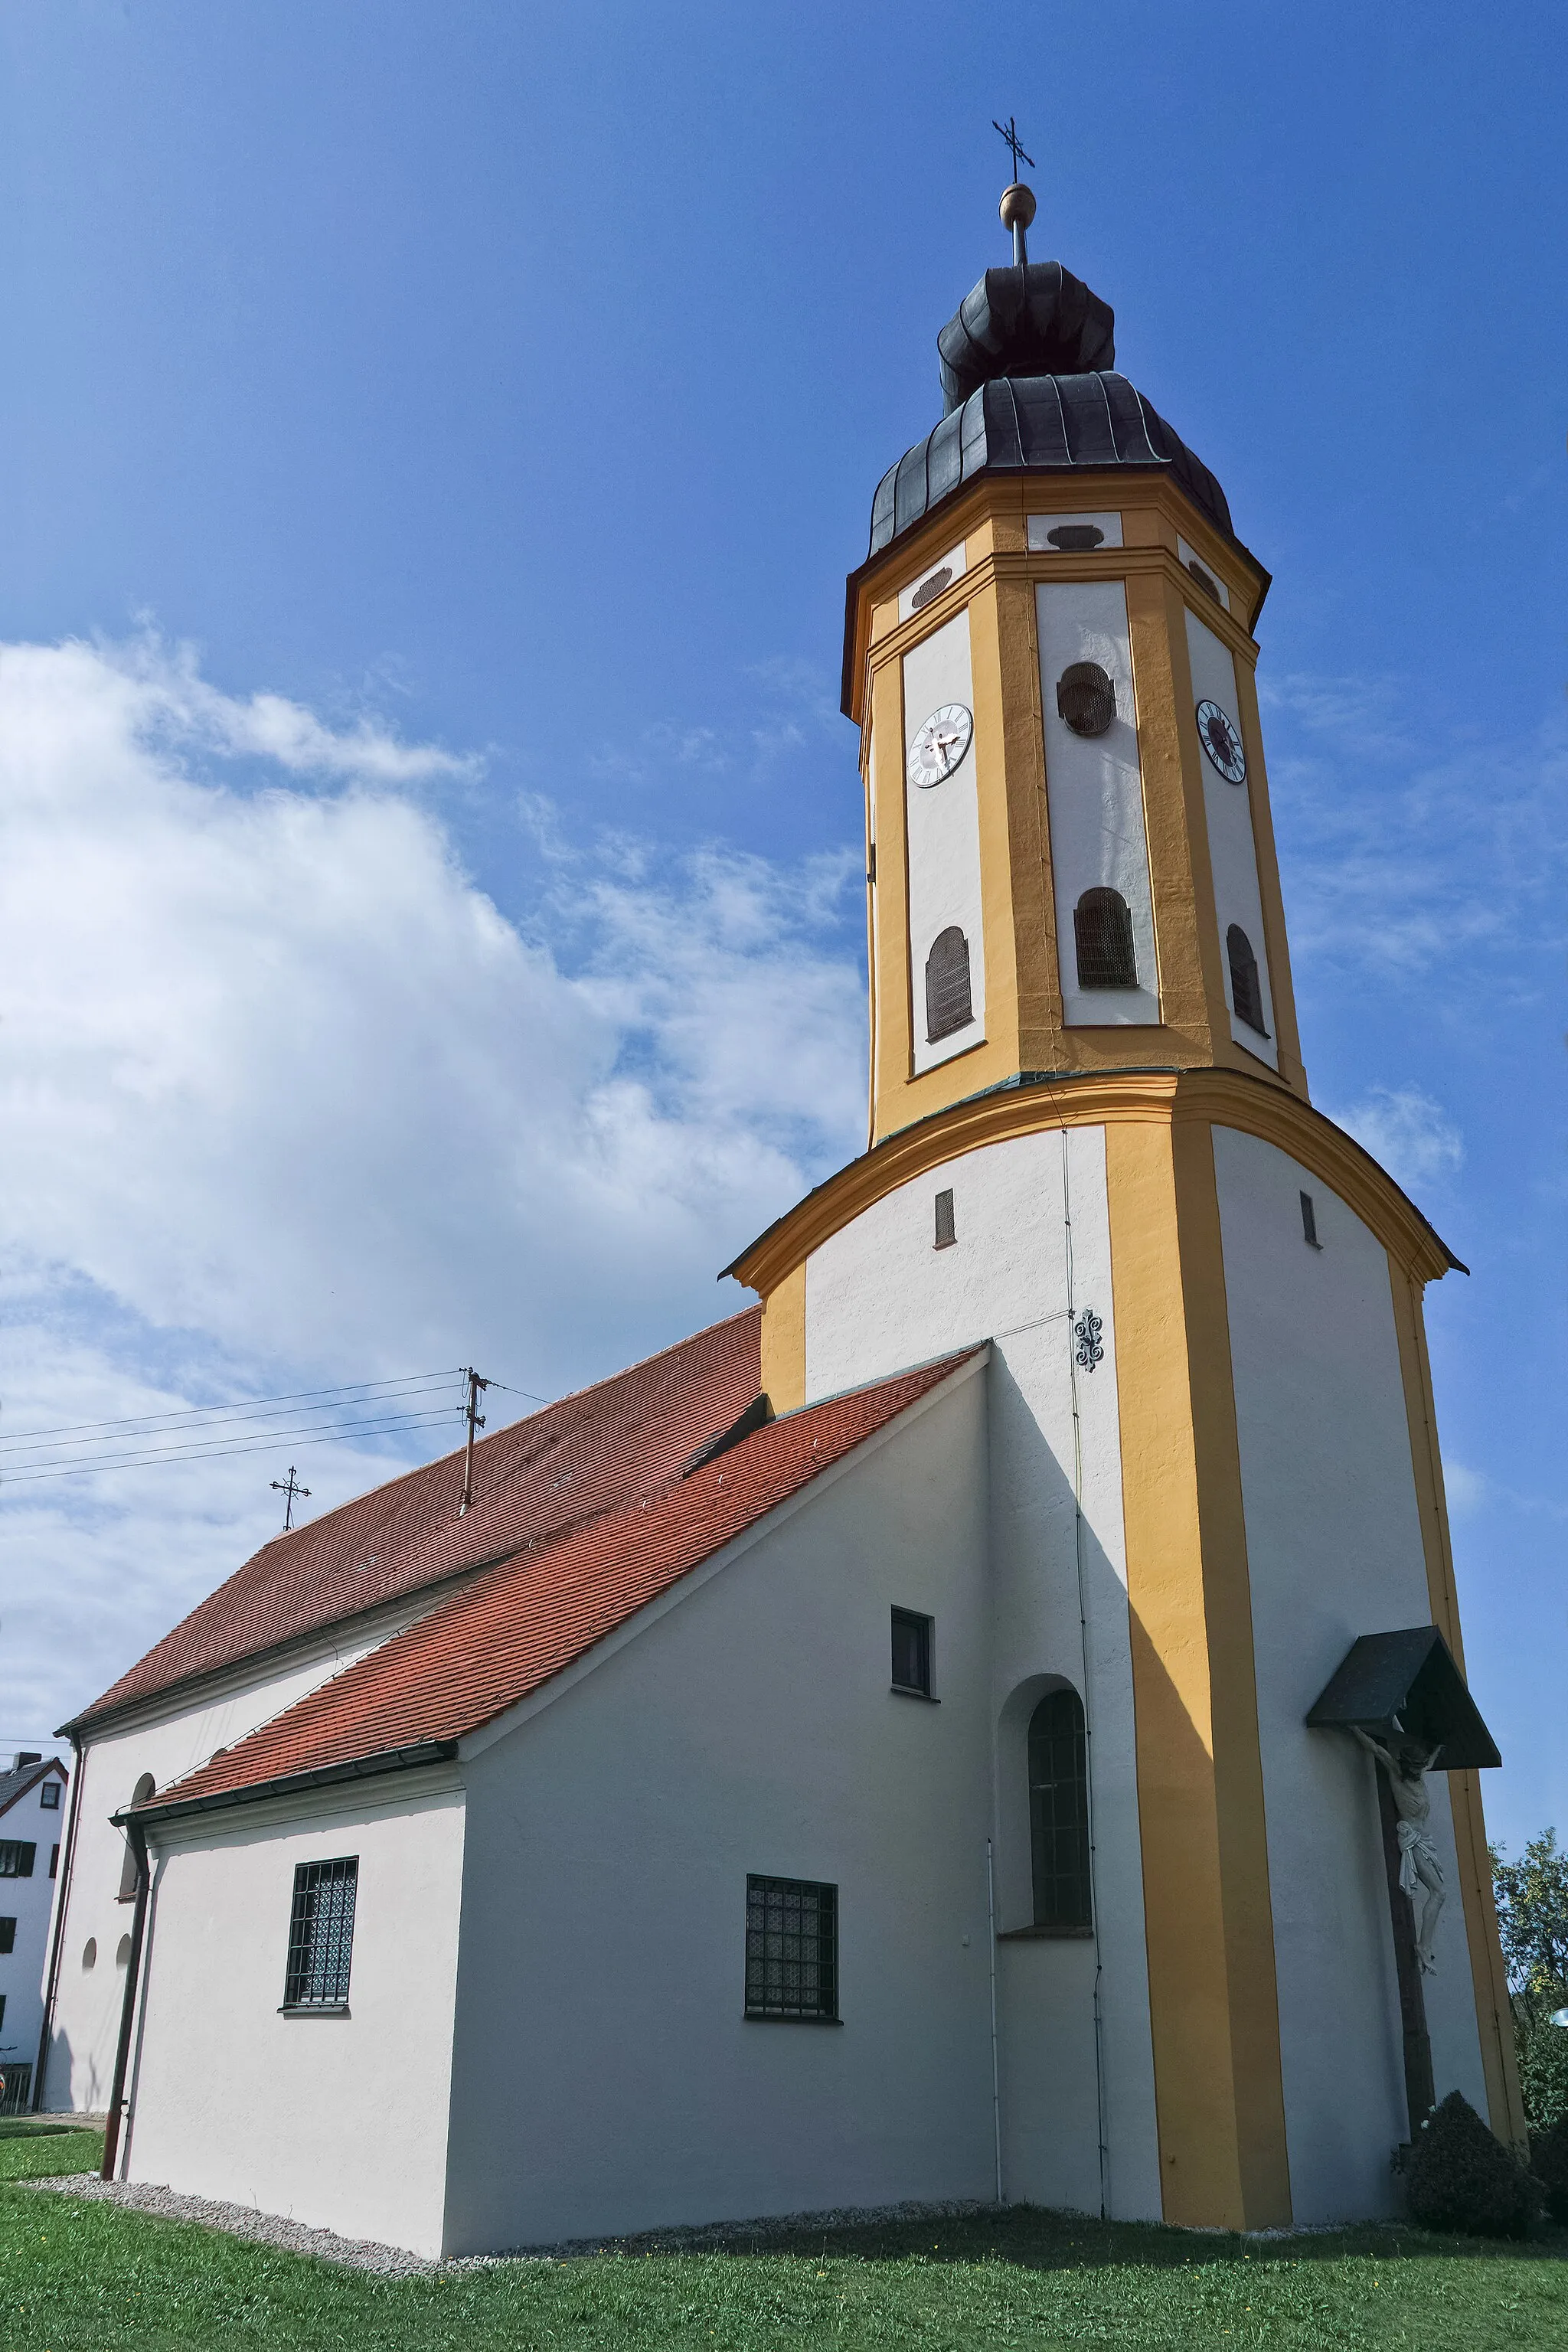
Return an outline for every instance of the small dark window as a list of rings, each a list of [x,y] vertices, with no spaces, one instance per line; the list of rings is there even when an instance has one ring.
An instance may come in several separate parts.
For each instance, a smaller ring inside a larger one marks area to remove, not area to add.
[[[938,934],[926,961],[925,980],[928,1043],[935,1043],[973,1022],[969,946],[963,931],[954,925]]]
[[[1226,948],[1232,987],[1232,1005],[1237,1017],[1265,1038],[1268,1035],[1264,1018],[1260,981],[1256,956],[1247,934],[1234,923],[1226,931]]]
[[[956,1240],[954,1219],[954,1196],[952,1189],[944,1189],[936,1194],[934,1200],[934,1247],[940,1249],[952,1245]]]
[[[931,1618],[895,1607],[891,1613],[891,1679],[893,1689],[930,1697],[931,1690]]]
[[[284,2007],[288,2009],[342,2008],[348,1999],[357,1883],[357,1856],[296,1866],[289,1944]]]
[[[1028,1771],[1035,1926],[1058,1929],[1084,1929],[1091,1926],[1087,1757],[1083,1708],[1077,1693],[1068,1687],[1047,1693],[1034,1711],[1028,1731]]]
[[[30,1842],[3,1841],[0,1844],[0,1878],[29,1878],[33,1875],[37,1849],[36,1843]]]
[[[0,1955],[10,1955],[14,1950],[17,1921],[15,1917],[0,1917]]]
[[[59,1854],[59,1846],[58,1843],[52,1844],[48,1874],[51,1880],[57,1878]]]
[[[1136,989],[1138,982],[1131,912],[1124,898],[1114,889],[1101,887],[1085,891],[1073,913],[1079,985],[1081,990]]]
[[[0,2029],[3,2029],[6,1997],[0,1993]]]
[[[54,1779],[45,1782],[40,1790],[39,1803],[41,1808],[47,1810],[58,1810],[60,1799],[60,1783]]]
[[[837,1885],[757,1875],[747,1875],[745,2012],[748,2017],[811,2021],[837,2019]]]
[[[1317,1233],[1314,1202],[1311,1195],[1303,1191],[1300,1194],[1300,1200],[1304,1240],[1309,1246],[1315,1250],[1321,1250],[1322,1246]]]

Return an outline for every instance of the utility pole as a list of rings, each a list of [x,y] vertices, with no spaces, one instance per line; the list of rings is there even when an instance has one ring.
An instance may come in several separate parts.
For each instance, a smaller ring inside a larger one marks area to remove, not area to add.
[[[473,1502],[473,1465],[476,1431],[486,1427],[485,1417],[478,1413],[479,1396],[491,1384],[470,1367],[465,1368],[466,1397],[462,1410],[467,1424],[463,1488],[458,1516],[465,1515]]]
[[[284,1493],[286,1499],[285,1532],[290,1531],[292,1525],[292,1507],[295,1498],[310,1498],[310,1491],[298,1484],[294,1466],[290,1465],[286,1482],[270,1481],[271,1490]]]

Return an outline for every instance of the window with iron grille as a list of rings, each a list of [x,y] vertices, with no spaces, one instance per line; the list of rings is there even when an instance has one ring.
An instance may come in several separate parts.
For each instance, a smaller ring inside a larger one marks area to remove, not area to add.
[[[1069,1687],[1047,1693],[1031,1717],[1028,1737],[1028,1767],[1035,1927],[1059,1929],[1088,1929],[1091,1922],[1087,1759],[1083,1707],[1077,1693]]]
[[[930,1696],[931,1683],[931,1618],[896,1607],[891,1611],[891,1679],[893,1689]]]
[[[745,2012],[748,2017],[836,2022],[837,2015],[837,1885],[759,1875],[747,1875]]]
[[[0,1841],[0,1877],[29,1877],[33,1875],[37,1849],[35,1842]]]
[[[357,1856],[298,1865],[295,1872],[284,2003],[285,2009],[340,2009],[347,2005],[357,1884]]]

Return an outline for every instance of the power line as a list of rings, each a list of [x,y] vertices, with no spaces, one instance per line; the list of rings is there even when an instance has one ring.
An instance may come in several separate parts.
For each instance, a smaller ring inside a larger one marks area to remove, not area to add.
[[[226,1458],[289,1444],[301,1447],[352,1441],[354,1437],[426,1428],[449,1422],[454,1409],[448,1408],[438,1412],[416,1416],[402,1416],[388,1421],[348,1423],[337,1431],[269,1432],[222,1444],[179,1450],[169,1448],[146,1454],[103,1457],[98,1460],[5,1471],[0,1488],[41,1479],[95,1475],[117,1469],[150,1466],[162,1463],[174,1463]]]
[[[355,1397],[365,1403],[377,1401],[372,1392],[416,1389],[463,1377],[464,1368],[449,1368],[437,1372],[427,1372],[381,1381],[362,1381],[312,1391],[289,1392],[268,1398],[238,1400],[236,1403],[184,1409],[165,1413],[144,1413],[111,1420],[16,1433],[0,1440],[0,1447],[44,1439],[121,1429],[137,1434],[136,1425],[146,1424],[150,1434],[152,1425],[160,1423],[194,1423],[208,1417],[259,1417],[263,1409],[298,1403],[305,1410],[331,1410],[330,1402],[315,1408],[305,1401],[317,1398],[346,1402]]]

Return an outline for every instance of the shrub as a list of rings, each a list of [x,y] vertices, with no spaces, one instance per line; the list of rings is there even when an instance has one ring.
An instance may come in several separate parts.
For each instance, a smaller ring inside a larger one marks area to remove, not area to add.
[[[1426,2121],[1412,2147],[1405,2170],[1410,2218],[1426,2229],[1503,2237],[1522,2237],[1539,2205],[1539,2194],[1531,2177],[1509,2150],[1505,2149],[1462,2095],[1455,2090],[1443,2100]]]
[[[1547,2210],[1554,2220],[1568,2223],[1568,2115],[1563,2116],[1546,2130],[1531,2137],[1532,2170],[1544,2189]]]
[[[1522,2021],[1515,2019],[1515,2045],[1524,2108],[1532,2134],[1543,2134],[1568,2116],[1568,2029],[1551,2023],[1549,2017]]]

